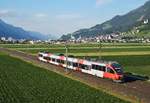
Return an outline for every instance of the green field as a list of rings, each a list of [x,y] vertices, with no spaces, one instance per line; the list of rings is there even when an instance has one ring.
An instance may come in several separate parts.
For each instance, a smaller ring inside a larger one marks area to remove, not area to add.
[[[34,45],[28,44],[0,44],[0,47],[13,48],[64,48],[65,44],[32,44]],[[102,43],[102,46],[105,47],[122,47],[120,48],[125,47],[136,47],[134,46],[139,47],[145,47],[145,46],[149,47],[150,45],[150,43]],[[90,44],[92,43],[88,43],[86,44],[68,44],[69,47],[74,47],[72,48],[77,47],[77,48],[84,47],[93,47],[91,48],[96,47],[100,44],[94,43]]]
[[[139,51],[137,52],[145,51],[150,52],[150,47],[146,47],[140,48],[136,47],[138,48],[104,48],[103,47],[102,52],[106,53],[105,52],[111,53],[109,52],[135,52]],[[31,53],[36,53],[40,51],[48,51],[52,53],[65,53],[65,49],[63,48],[15,48],[15,49]],[[72,53],[76,54],[81,53],[96,53],[100,50],[99,49],[95,47],[96,48],[69,48],[69,52]]]
[[[96,58],[100,55],[101,55],[103,60],[106,60],[117,61],[121,64],[123,65],[124,69],[125,72],[129,72],[134,73],[141,75],[148,76],[150,77],[150,44],[148,43],[109,43],[104,43],[103,42],[101,51],[99,54],[98,44],[94,43],[95,44],[68,44],[69,50],[69,54],[72,55],[76,56],[80,58],[88,57],[92,58]],[[63,44],[59,45],[41,44],[30,45],[28,44],[22,44],[18,45],[18,44],[13,45],[5,44],[1,44],[0,47],[10,48],[13,49],[29,53],[31,53],[36,56],[39,51],[48,51],[52,53],[58,54],[61,53],[65,53],[65,48]]]
[[[98,48],[98,44],[74,44],[68,45],[69,49],[69,53],[70,55],[74,55],[81,58],[87,57],[87,56],[91,58],[97,58],[100,54],[102,55],[102,59],[105,60],[117,61],[123,65],[124,69],[125,72],[129,72],[139,74],[139,75],[150,76],[150,44],[140,43],[122,43],[116,44],[118,43],[112,44],[104,43],[106,44],[102,44],[102,48],[101,53],[98,53],[99,49]],[[31,53],[35,55],[40,51],[48,51],[52,53],[58,54],[61,53],[65,53],[64,45],[57,45],[39,44],[35,45],[23,44],[19,45],[17,44],[13,45],[5,44],[1,44],[0,47],[10,48],[12,49],[19,50],[24,52]]]
[[[36,67],[19,59],[14,58],[4,54],[0,54],[0,103],[126,103],[126,102],[122,100],[95,89],[87,86],[81,83],[67,78],[59,75],[53,72]]]

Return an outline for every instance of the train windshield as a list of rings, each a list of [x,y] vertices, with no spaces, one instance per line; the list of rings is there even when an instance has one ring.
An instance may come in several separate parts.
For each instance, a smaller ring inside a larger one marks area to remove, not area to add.
[[[123,73],[122,69],[116,69],[114,70],[118,73],[116,74],[122,74]]]
[[[115,63],[113,64],[112,65],[112,66],[118,74],[122,74],[123,72],[122,68],[120,64]]]

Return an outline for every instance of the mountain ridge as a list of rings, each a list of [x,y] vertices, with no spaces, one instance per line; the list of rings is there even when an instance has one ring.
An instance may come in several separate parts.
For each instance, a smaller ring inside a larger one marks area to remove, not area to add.
[[[90,28],[86,29],[81,29],[76,31],[72,33],[67,35],[64,35],[60,38],[63,39],[70,39],[72,35],[73,36],[76,38],[79,38],[80,36],[83,37],[90,37],[99,35],[103,35],[110,34],[116,32],[125,32],[131,29],[135,26],[140,24],[144,19],[150,19],[150,0],[148,0],[146,3],[138,8],[135,9],[131,11],[126,14],[122,15],[117,15],[111,19],[106,21],[106,22],[101,23],[103,24],[98,24]]]
[[[14,26],[10,24],[5,23],[1,18],[0,21],[0,37],[7,37],[5,38],[11,37],[15,39],[22,39],[37,40],[46,40],[50,39],[50,35],[47,35],[37,32],[24,30],[23,28]]]

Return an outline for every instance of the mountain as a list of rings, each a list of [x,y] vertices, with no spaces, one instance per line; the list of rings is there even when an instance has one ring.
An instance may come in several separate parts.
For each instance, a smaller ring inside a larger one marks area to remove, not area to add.
[[[96,26],[86,29],[81,29],[73,33],[66,35],[64,35],[60,38],[63,39],[67,39],[71,38],[71,35],[75,37],[75,38],[84,37],[90,37],[98,35],[102,35],[109,34],[115,32],[124,32],[128,31],[134,27],[134,26],[138,25],[146,19],[150,19],[150,0],[148,0],[144,5],[126,14],[121,16],[122,15],[118,15],[112,18],[112,19],[105,22],[101,24],[97,24]]]
[[[7,37],[5,38],[11,37],[15,39],[22,39],[37,40],[45,40],[50,39],[49,35],[45,35],[37,32],[27,31],[19,27],[16,27],[12,25],[6,23],[0,19],[0,37]]]

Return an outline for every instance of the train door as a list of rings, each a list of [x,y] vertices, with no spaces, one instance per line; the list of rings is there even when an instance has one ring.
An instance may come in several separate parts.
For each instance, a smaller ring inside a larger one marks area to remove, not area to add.
[[[57,60],[56,58],[52,58],[52,62],[50,63],[57,65],[58,65]]]
[[[92,75],[95,75],[99,77],[103,77],[104,73],[104,71],[100,69],[103,68],[101,66],[92,64],[92,70],[91,68]]]
[[[65,63],[65,57],[63,56],[61,56],[59,57],[60,61],[60,65],[61,67],[65,67],[66,66]]]
[[[77,60],[78,66],[76,69],[78,71],[82,71],[82,65],[84,61],[85,60],[79,59]]]
[[[116,74],[114,70],[112,68],[108,67],[107,68],[107,69],[105,73],[104,74],[104,78],[114,79],[112,80],[114,80],[116,76],[115,74]]]
[[[79,64],[80,67],[83,73],[92,74],[91,71],[91,67],[92,66],[88,65]]]
[[[43,55],[39,53],[38,55],[38,59],[41,60],[43,60]]]
[[[72,61],[68,61],[67,64],[67,65],[69,69],[73,69],[73,62]]]

